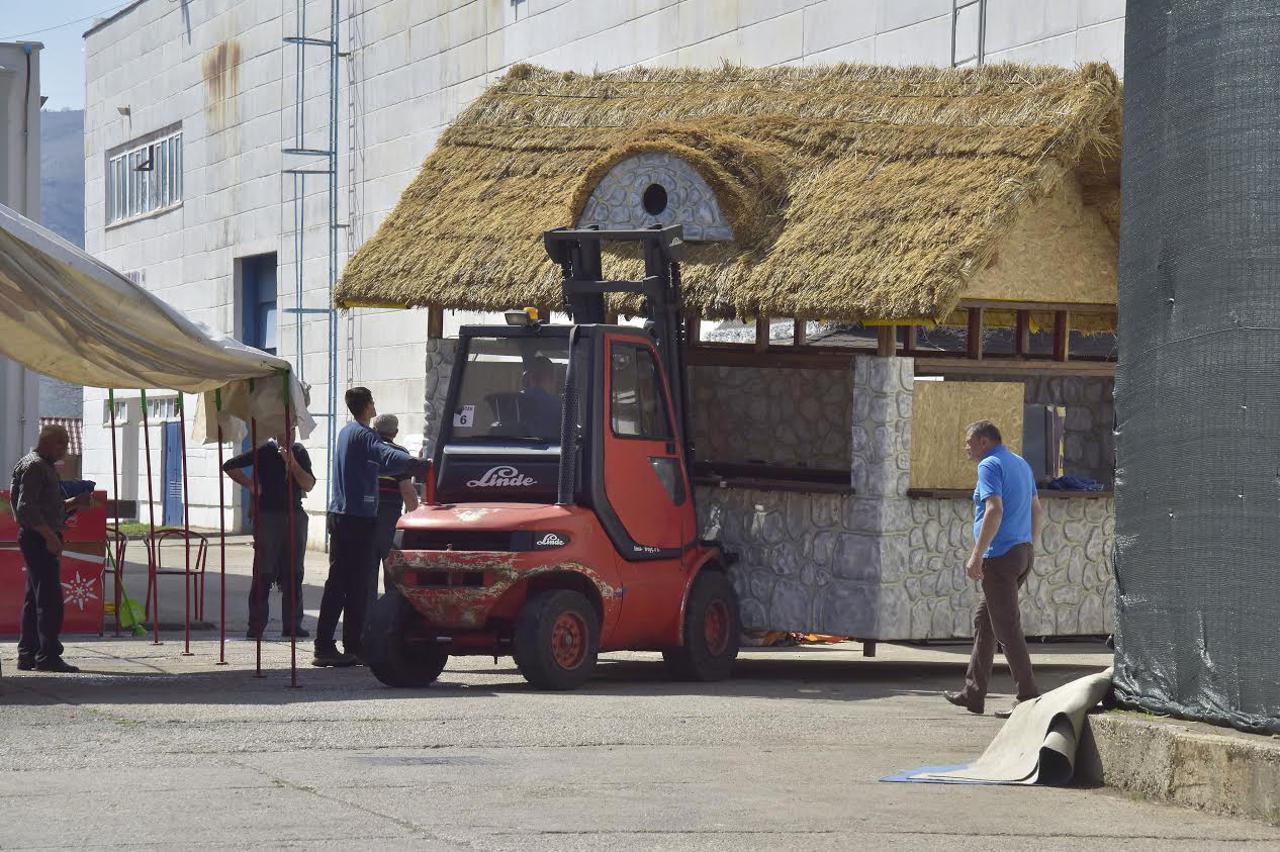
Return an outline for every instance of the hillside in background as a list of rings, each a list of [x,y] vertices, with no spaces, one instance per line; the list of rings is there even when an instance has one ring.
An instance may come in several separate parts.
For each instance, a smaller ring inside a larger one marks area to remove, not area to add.
[[[41,223],[74,245],[84,248],[85,168],[83,126],[83,110],[41,111]],[[40,381],[38,411],[40,417],[81,417],[83,405],[81,388],[42,375]]]
[[[65,110],[61,111],[41,111],[41,223],[77,246],[84,247],[84,202],[85,198],[83,116],[83,110]]]

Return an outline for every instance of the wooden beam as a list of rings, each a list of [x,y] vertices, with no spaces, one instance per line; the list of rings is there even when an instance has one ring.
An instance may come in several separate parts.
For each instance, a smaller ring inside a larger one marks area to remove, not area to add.
[[[1014,339],[1015,347],[1015,355],[1020,358],[1025,358],[1030,352],[1030,326],[1031,312],[1026,310],[1019,310],[1016,315],[1015,335]]]
[[[701,320],[699,315],[695,313],[688,313],[686,316],[686,340],[688,345],[697,345],[700,341],[700,330]]]
[[[770,321],[768,315],[761,313],[755,317],[755,340],[754,347],[756,351],[763,352],[767,350],[769,346],[769,341]]]
[[[691,345],[686,351],[686,364],[700,366],[714,366],[810,369],[849,370],[856,354],[871,355],[870,351],[835,347],[823,348],[808,346],[797,349],[793,347],[771,347],[765,352],[756,351],[753,346],[738,344],[705,344]]]
[[[968,359],[981,360],[983,356],[983,309],[979,307],[970,307],[967,312],[968,316],[966,342]]]
[[[1060,362],[1067,362],[1070,356],[1070,311],[1055,311],[1055,319],[1053,349],[1054,360]]]
[[[428,339],[442,339],[444,336],[443,330],[444,324],[444,309],[438,306],[433,305],[428,308],[428,322],[427,333]]]
[[[914,325],[906,326],[905,339],[902,353],[906,356],[914,356],[917,350],[918,344],[918,327]]]
[[[1076,313],[1103,314],[1116,314],[1117,308],[1116,304],[1097,303],[1015,302],[1011,301],[1007,302],[995,300],[961,300],[958,307],[964,309],[975,307],[998,311],[1008,311],[1027,310],[1035,312],[1055,312],[1061,310],[1066,310]]]
[[[916,375],[967,375],[1002,376],[1055,375],[1097,377],[1115,377],[1116,362],[1106,361],[1083,361],[1075,360],[1064,362],[1034,359],[1021,360],[987,357],[980,361],[968,358],[950,357],[916,357],[914,366]]]
[[[806,339],[806,321],[800,317],[793,318],[793,346],[801,346],[805,345]]]
[[[889,325],[879,327],[878,334],[877,355],[880,357],[892,357],[896,355],[897,347],[897,326]]]

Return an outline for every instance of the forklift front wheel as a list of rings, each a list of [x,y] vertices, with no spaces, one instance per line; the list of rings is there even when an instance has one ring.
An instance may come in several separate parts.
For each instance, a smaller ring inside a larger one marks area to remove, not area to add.
[[[528,600],[517,617],[513,639],[513,656],[522,675],[536,688],[546,690],[567,690],[576,688],[590,678],[595,666],[598,652],[599,626],[595,609],[583,595],[573,590],[554,589],[539,593]]]
[[[680,680],[714,681],[728,678],[739,650],[739,613],[736,595],[727,576],[721,572],[704,570],[695,579],[686,607],[684,633],[685,641],[684,646],[663,650],[663,658],[672,675]]]
[[[363,651],[366,664],[377,679],[388,686],[400,688],[423,688],[436,681],[447,663],[448,653],[437,645],[423,642],[410,642],[408,638],[415,621],[422,618],[408,601],[396,590],[379,597],[370,610],[363,637]]]

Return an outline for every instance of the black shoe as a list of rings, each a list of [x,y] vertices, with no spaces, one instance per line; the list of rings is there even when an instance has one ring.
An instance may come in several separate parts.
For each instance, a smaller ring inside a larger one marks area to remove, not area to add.
[[[284,631],[280,634],[282,639],[296,638],[301,639],[309,638],[312,634],[304,628],[297,628],[294,632]]]
[[[31,671],[36,669],[36,664],[34,656],[20,654],[18,657],[17,668],[20,671]]]
[[[971,713],[980,715],[984,713],[984,702],[981,698],[975,702],[968,698],[961,692],[948,692],[943,694],[944,698],[950,703],[954,705],[965,709]]]
[[[349,667],[356,664],[356,658],[352,655],[338,652],[335,647],[326,649],[316,648],[311,664],[316,667]]]
[[[54,658],[35,662],[35,670],[43,672],[62,673],[77,673],[81,670],[77,667],[69,664],[60,658]]]

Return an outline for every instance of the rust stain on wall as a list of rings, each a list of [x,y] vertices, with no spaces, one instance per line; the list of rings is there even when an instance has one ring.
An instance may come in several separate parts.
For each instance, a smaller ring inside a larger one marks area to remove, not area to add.
[[[205,83],[205,112],[210,132],[217,132],[235,122],[235,98],[238,92],[238,69],[241,58],[241,48],[237,41],[230,39],[219,43],[205,54],[202,63],[203,78]]]

